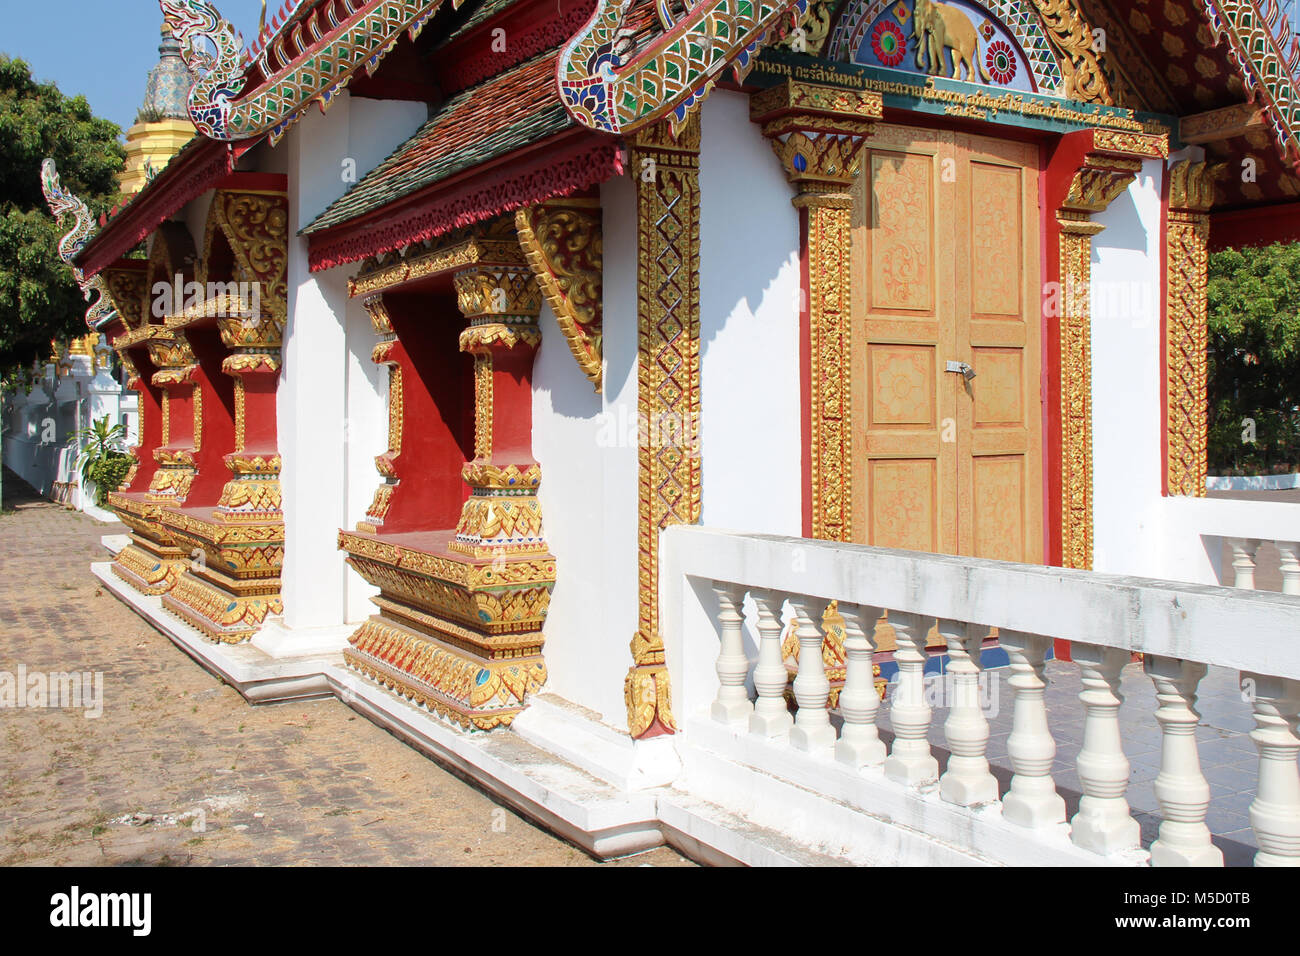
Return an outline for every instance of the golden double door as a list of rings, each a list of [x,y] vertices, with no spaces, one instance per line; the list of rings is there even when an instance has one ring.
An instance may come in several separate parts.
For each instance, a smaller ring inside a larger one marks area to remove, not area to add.
[[[1043,555],[1042,406],[1040,397],[1042,292],[1040,282],[1039,152],[1035,145],[947,132],[881,124],[867,141],[857,182],[853,238],[855,281],[853,342],[855,539],[872,545],[1038,563]]]

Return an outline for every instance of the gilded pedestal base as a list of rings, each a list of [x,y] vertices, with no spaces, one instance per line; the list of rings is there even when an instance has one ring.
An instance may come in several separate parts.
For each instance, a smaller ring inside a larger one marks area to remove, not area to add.
[[[382,590],[374,602],[381,609],[352,636],[344,659],[361,673],[468,730],[486,730],[509,725],[526,704],[526,697],[546,682],[542,629],[556,572],[554,559],[547,554],[486,558],[451,551],[454,531],[382,536],[363,533],[340,532],[340,547],[349,553],[349,563],[369,582]]]
[[[188,553],[175,543],[162,527],[158,517],[160,508],[157,503],[146,500],[143,495],[113,492],[107,501],[119,518],[131,531],[132,543],[117,554],[111,566],[114,574],[140,593],[155,596],[171,590],[188,562]]]
[[[211,570],[190,567],[179,578],[172,589],[163,596],[162,603],[167,610],[181,618],[215,642],[234,644],[247,641],[259,630],[268,615],[284,613],[279,590],[280,584],[278,576],[270,580],[241,581]]]
[[[526,697],[546,683],[546,667],[541,653],[507,660],[492,660],[453,646],[377,615],[366,622],[350,639],[351,646],[344,651],[344,658],[351,667],[396,693],[468,729],[489,730],[499,726],[508,726],[524,707]]]
[[[118,552],[112,564],[112,570],[115,575],[140,593],[152,596],[164,594],[173,588],[185,567],[186,555],[178,549],[162,547],[134,535],[132,543]]]
[[[238,644],[253,637],[268,615],[282,613],[280,572],[284,553],[284,527],[278,516],[261,522],[223,523],[219,511],[197,509],[193,511],[162,511],[162,526],[185,552],[193,557],[171,591],[164,597],[163,606],[205,634],[210,640]]]

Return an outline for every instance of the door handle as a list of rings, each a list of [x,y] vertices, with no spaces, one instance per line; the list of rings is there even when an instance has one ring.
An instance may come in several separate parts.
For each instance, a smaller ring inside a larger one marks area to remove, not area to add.
[[[946,364],[945,372],[952,373],[961,374],[968,383],[972,381],[976,376],[972,366],[967,363],[959,361],[949,360]]]

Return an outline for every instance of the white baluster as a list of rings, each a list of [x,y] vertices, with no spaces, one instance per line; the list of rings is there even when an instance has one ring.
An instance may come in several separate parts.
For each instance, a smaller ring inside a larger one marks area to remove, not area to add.
[[[939,632],[946,642],[949,657],[945,688],[951,692],[948,716],[944,728],[950,755],[946,771],[940,778],[940,796],[946,801],[963,806],[972,806],[996,801],[998,794],[997,780],[990,772],[986,754],[989,735],[989,724],[982,711],[979,689],[982,637],[989,629],[956,621],[940,620]]]
[[[1282,594],[1300,595],[1300,542],[1288,541],[1274,541],[1280,557],[1282,580]]]
[[[756,627],[760,635],[758,660],[752,676],[758,696],[749,725],[752,732],[768,737],[777,737],[789,732],[793,722],[784,694],[789,679],[781,651],[782,626],[781,613],[786,597],[783,593],[769,590],[752,590],[751,596],[755,603],[757,614]]]
[[[1075,643],[1073,655],[1081,670],[1083,689],[1079,696],[1085,710],[1084,742],[1076,764],[1083,792],[1078,812],[1072,820],[1072,839],[1076,845],[1103,855],[1139,846],[1140,826],[1131,816],[1125,797],[1131,765],[1123,753],[1118,714],[1123,698],[1119,692],[1120,672],[1131,657],[1127,650]]]
[[[880,702],[874,679],[874,631],[883,611],[879,608],[845,603],[841,602],[838,609],[845,622],[846,683],[839,696],[839,706],[844,721],[835,750],[837,760],[855,768],[880,764],[886,757],[886,745],[879,739],[876,721]]]
[[[1195,733],[1201,717],[1195,708],[1197,687],[1207,671],[1206,664],[1148,654],[1144,659],[1144,669],[1155,685],[1158,705],[1156,716],[1162,730],[1162,751],[1160,772],[1153,785],[1163,816],[1158,838],[1151,846],[1151,864],[1157,866],[1223,866],[1223,854],[1212,844],[1210,831],[1204,822],[1210,801],[1210,786],[1201,771]]]
[[[835,731],[830,722],[827,707],[831,685],[825,674],[822,647],[824,638],[820,626],[829,601],[805,596],[791,596],[789,600],[797,618],[796,635],[800,646],[797,675],[793,684],[794,695],[798,707],[790,734],[790,744],[797,749],[824,756],[831,755],[835,741]]]
[[[744,653],[743,632],[743,601],[747,589],[743,586],[715,581],[712,588],[719,601],[720,651],[715,665],[720,684],[717,696],[712,705],[711,714],[715,720],[726,722],[747,721],[753,710],[745,684],[750,662]]]
[[[1300,752],[1300,738],[1297,734],[1297,712],[1300,707],[1300,682],[1254,674],[1242,674],[1243,695],[1252,700],[1256,727],[1250,734],[1259,751],[1259,767],[1256,796],[1250,807],[1249,816],[1259,849],[1254,861],[1256,866],[1300,866],[1300,773],[1297,768],[1297,756]]]
[[[1233,587],[1251,589],[1255,588],[1254,576],[1257,550],[1261,542],[1257,539],[1231,537],[1227,539],[1232,555],[1232,565],[1234,573]]]
[[[891,721],[895,736],[890,754],[884,765],[885,775],[892,780],[914,786],[921,786],[934,782],[938,775],[938,763],[931,753],[928,735],[932,712],[926,698],[924,682],[924,667],[927,661],[926,636],[935,619],[913,614],[889,611],[889,621],[897,637],[895,660],[899,668],[898,681],[891,702]]]
[[[1057,749],[1050,731],[1044,697],[1047,684],[1044,674],[1046,653],[1051,643],[1051,637],[1000,630],[999,643],[1009,652],[1011,676],[1008,682],[1014,694],[1013,728],[1008,740],[1008,752],[1014,772],[1009,792],[1003,797],[1003,817],[1024,827],[1042,827],[1062,823],[1066,820],[1065,802],[1058,793],[1050,771]]]

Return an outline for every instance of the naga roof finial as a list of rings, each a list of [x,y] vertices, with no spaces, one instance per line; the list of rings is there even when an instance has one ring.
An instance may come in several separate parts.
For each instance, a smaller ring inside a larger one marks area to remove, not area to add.
[[[741,80],[761,47],[780,32],[782,21],[793,13],[796,18],[805,12],[808,0],[686,0],[680,13],[674,8],[675,0],[655,0],[661,33],[637,51],[631,33],[623,24],[633,4],[630,0],[599,0],[589,21],[566,45],[557,62],[557,83],[565,108],[582,125],[605,132],[626,134],[666,117],[675,132],[698,107],[725,70],[732,67]]]
[[[158,0],[170,31],[181,43],[191,72],[197,77],[188,97],[189,115],[199,132],[216,141],[233,142],[267,135],[273,146],[314,101],[325,111],[361,69],[372,73],[405,32],[413,41],[446,0],[338,0],[325,4],[309,4],[304,0],[288,0],[280,12],[267,23],[265,4],[254,48],[246,51],[237,30],[207,0]]]
[[[71,215],[74,221],[71,230],[58,242],[59,257],[71,267],[75,278],[87,301],[91,301],[92,295],[99,294],[86,313],[86,325],[94,330],[117,315],[111,305],[103,278],[99,275],[87,280],[83,271],[74,264],[75,258],[87,244],[95,233],[94,217],[85,203],[79,197],[62,187],[56,164],[53,159],[47,158],[42,162],[41,171],[42,189],[48,205],[57,223],[62,226],[65,216]]]

